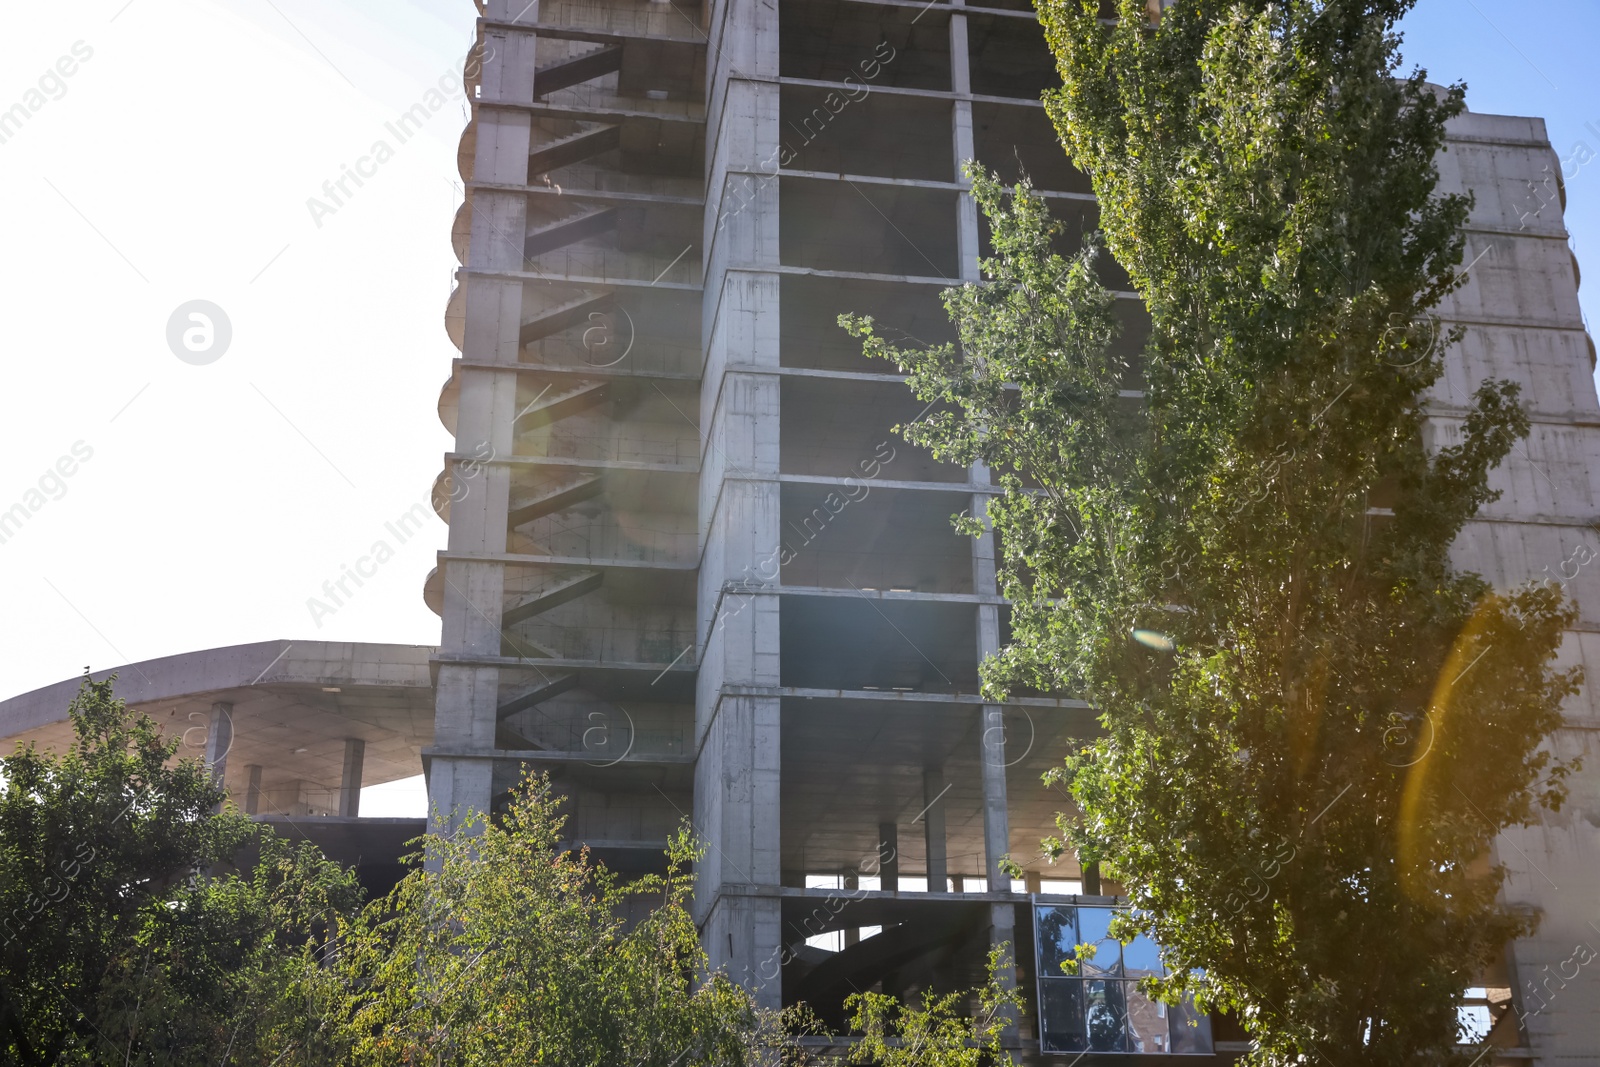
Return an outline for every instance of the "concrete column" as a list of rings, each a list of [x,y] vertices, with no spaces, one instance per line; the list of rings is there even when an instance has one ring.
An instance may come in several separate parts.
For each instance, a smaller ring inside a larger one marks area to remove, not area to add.
[[[841,888],[852,893],[859,890],[859,876],[856,870],[851,870],[843,875]],[[843,944],[847,948],[860,942],[860,929],[856,927],[848,927],[843,932]]]
[[[1085,863],[1080,860],[1082,886],[1084,895],[1098,896],[1102,894],[1102,888],[1100,870],[1098,862],[1091,862]]]
[[[981,763],[983,780],[986,875],[989,891],[1006,892],[1010,890],[1010,877],[1000,868],[1000,861],[1010,851],[1006,777],[1007,757],[1006,732],[1000,705],[985,705],[981,708],[982,722]],[[975,591],[982,595],[995,595],[997,591],[994,536],[991,529],[973,543],[973,578]],[[977,656],[980,661],[999,652],[999,617],[997,604],[984,604],[977,607]],[[975,493],[971,498],[972,515],[986,515],[988,495]],[[990,474],[985,466],[974,465],[972,479],[987,484]]]
[[[999,862],[1009,852],[1009,826],[1006,795],[1006,745],[1002,706],[984,705],[981,712],[984,725],[982,763],[984,794],[983,816],[988,889],[992,892],[1011,892],[1011,878],[1001,867]],[[1015,908],[1010,904],[994,903],[990,910],[990,947],[1009,945],[1013,961],[1016,957]],[[987,638],[997,646],[998,612],[992,604],[979,607],[979,630],[980,656]],[[1014,971],[1007,971],[1001,978],[1009,988],[1014,984]],[[1007,1028],[1007,1040],[1016,1038],[1015,1020]]]
[[[978,280],[979,236],[977,206],[970,194],[962,194],[957,201],[959,276],[964,282]],[[952,122],[955,180],[962,183],[961,166],[976,155],[973,128],[972,104],[970,100],[957,100],[953,103]],[[952,88],[958,94],[970,93],[969,51],[966,14],[952,13],[950,20],[950,44],[952,60]]]
[[[984,800],[983,815],[987,888],[992,892],[1011,892],[1011,878],[1000,866],[1010,849],[1006,774],[1008,762],[1003,708],[999,705],[982,705],[980,712],[982,719],[981,762]],[[982,536],[974,540],[972,557],[974,590],[978,595],[997,595],[996,556],[993,530],[987,528]],[[980,662],[999,651],[999,607],[993,603],[977,606],[977,656]],[[1017,957],[1014,905],[995,903],[990,908],[990,947],[1008,946],[1013,962]],[[976,463],[969,474],[973,485],[991,484],[989,469]],[[986,517],[988,495],[973,493],[970,513]],[[1005,1040],[1012,1043],[1019,1038],[1014,1015],[1006,1027]],[[1005,971],[1000,978],[1008,988],[1015,985],[1015,968]]]
[[[941,769],[924,770],[923,780],[925,809],[921,817],[924,824],[928,892],[948,892],[947,865],[946,822],[943,796],[947,789]]]
[[[983,812],[987,884],[991,892],[1010,892],[1010,879],[999,866],[1009,850],[1009,827],[1007,810],[1005,731],[1001,706],[985,704],[982,708],[981,755],[984,803]],[[979,281],[979,233],[976,203],[968,193],[958,197],[958,245],[960,278],[964,281]],[[971,93],[970,66],[966,14],[952,11],[950,30],[952,88],[959,96]],[[973,590],[982,597],[997,594],[993,533],[987,532],[973,543]],[[953,107],[953,134],[956,168],[961,164],[975,156],[971,100],[957,100]],[[977,609],[977,655],[979,662],[999,651],[998,606],[983,603]],[[1012,904],[991,905],[991,947],[1010,944],[1015,959],[1015,918]],[[976,487],[991,485],[990,471],[983,464],[974,464],[969,471],[969,482]],[[985,515],[988,496],[976,493],[971,497],[971,514]],[[1006,1041],[1015,1042],[1017,1034],[1014,1018],[1006,1030]],[[1002,976],[1008,986],[1014,983],[1014,970]],[[959,7],[965,1],[951,0]]]
[[[458,499],[452,500],[448,547],[452,553],[496,554],[505,552],[511,471],[503,462],[512,454],[516,406],[516,367],[522,314],[522,282],[487,274],[521,271],[527,222],[526,196],[517,191],[479,188],[473,191],[468,260],[460,281],[464,289],[463,358],[469,362],[502,365],[509,369],[457,368],[458,403],[456,453],[482,462],[470,478],[456,467]],[[533,103],[536,37],[530,29],[485,29],[479,101],[472,110],[477,129],[472,177],[478,182],[518,186],[526,184],[532,125],[530,114],[492,105]],[[495,562],[444,562],[441,656],[496,657],[501,653],[505,565]],[[493,749],[500,682],[498,668],[447,662],[438,666],[434,744],[446,748],[485,752]],[[491,760],[438,758],[429,770],[430,829],[448,832],[473,813],[490,810],[494,766]],[[508,0],[489,0],[486,17],[503,22],[529,22],[537,17],[537,8]]]
[[[245,814],[253,816],[258,814],[260,802],[262,769],[260,765],[251,764],[246,766],[248,778],[244,808]]]
[[[1006,741],[1002,707],[998,705],[984,705],[981,710],[983,729],[982,773],[984,796],[983,821],[984,826],[986,883],[989,890],[995,892],[1009,892],[1011,877],[1002,870],[1001,861],[1009,852],[1009,827],[1006,792]]]
[[[893,892],[899,890],[899,867],[898,834],[896,824],[891,822],[879,824],[879,842],[878,846],[880,889]]]
[[[985,520],[984,534],[972,540],[973,589],[981,595],[994,595],[997,591],[996,546],[992,529]],[[975,488],[992,486],[991,471],[983,463],[974,463],[969,469],[969,485]],[[989,493],[974,492],[969,501],[970,514],[986,518]],[[998,648],[998,629],[995,633],[995,647]],[[980,635],[980,644],[984,639]]]
[[[213,704],[208,729],[205,750],[205,763],[209,770],[212,781],[221,787],[225,782],[226,759],[233,740],[232,703],[218,702]]]
[[[768,1008],[781,1006],[780,822],[780,697],[730,694],[731,687],[774,689],[780,684],[778,570],[781,516],[778,477],[779,361],[779,182],[768,177],[779,149],[777,6],[728,1],[709,12],[707,146],[702,340],[700,522],[703,540],[697,605],[699,666],[696,700],[695,826],[719,847],[696,868],[695,915],[712,968],[721,967]]]
[[[340,816],[355,817],[359,815],[360,792],[362,781],[365,742],[360,739],[351,738],[345,740],[345,748],[340,792],[339,811]]]

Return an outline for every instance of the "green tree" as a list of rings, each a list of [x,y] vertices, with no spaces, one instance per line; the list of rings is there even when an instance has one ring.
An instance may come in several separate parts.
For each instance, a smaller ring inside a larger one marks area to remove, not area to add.
[[[302,1005],[286,993],[316,969],[317,936],[340,911],[353,911],[360,898],[355,879],[306,843],[294,848],[239,814],[216,810],[226,796],[197,760],[174,761],[180,740],[166,738],[149,716],[134,716],[112,694],[112,682],[85,680],[70,710],[75,739],[63,756],[41,753],[31,745],[0,761],[0,1044],[0,1061],[19,1064],[188,1064],[269,1063],[271,1049],[308,1025]],[[245,875],[212,873],[254,842],[260,861]]]
[[[473,821],[457,833],[424,838],[427,865],[410,872],[386,899],[373,902],[341,933],[336,963],[324,975],[336,993],[317,998],[324,1004],[345,997],[335,1022],[350,1063],[360,1065],[533,1063],[578,1067],[727,1067],[762,1062],[782,1044],[779,1016],[758,1009],[752,997],[720,973],[706,974],[707,960],[686,907],[692,887],[686,868],[696,855],[685,833],[669,844],[667,873],[624,881],[582,852],[558,847],[565,818],[546,778],[529,775],[516,790],[503,818]]]
[[[1063,259],[1043,200],[968,168],[994,238],[983,281],[944,294],[959,342],[922,351],[891,345],[868,319],[842,318],[871,354],[896,361],[919,397],[944,407],[904,432],[954,463],[985,462],[998,472],[1003,495],[988,507],[1012,610],[1012,643],[983,669],[991,697],[1018,687],[1081,693],[1098,709],[1101,732],[1058,772],[1076,802],[1050,852],[1072,847],[1121,883],[1134,909],[1128,921],[1163,943],[1176,976],[1151,986],[1238,1013],[1256,1043],[1253,1064],[1453,1064],[1462,989],[1531,923],[1495,903],[1505,871],[1486,860],[1495,835],[1560,805],[1571,769],[1540,749],[1580,677],[1551,664],[1573,610],[1554,587],[1499,592],[1450,564],[1449,548],[1467,520],[1495,497],[1486,478],[1529,426],[1513,383],[1484,382],[1461,415],[1426,420],[1425,401],[1453,336],[1440,333],[1432,310],[1460,281],[1466,199],[1436,194],[1435,159],[1464,90],[1434,91],[1419,74],[1398,79],[1394,23],[1410,3],[1180,0],[1150,25],[1142,2],[1122,0],[1119,21],[1101,22],[1096,2],[1046,0],[1039,10],[1065,86],[1045,99],[1073,161],[1088,173],[1100,198],[1103,239],[1150,308],[1153,336],[1138,357],[1119,358],[1111,296],[1097,281],[1095,244]]]
[[[1003,1042],[1005,1031],[1022,1007],[1020,992],[1001,981],[1003,971],[1012,967],[1009,944],[996,947],[989,956],[989,979],[974,997],[972,993],[923,994],[920,1007],[902,1002],[896,997],[870,991],[851,995],[844,1004],[852,1027],[861,1037],[851,1048],[846,1062],[891,1067],[977,1067],[984,1064],[1010,1064]],[[975,998],[979,1010],[969,1017],[961,1010]]]

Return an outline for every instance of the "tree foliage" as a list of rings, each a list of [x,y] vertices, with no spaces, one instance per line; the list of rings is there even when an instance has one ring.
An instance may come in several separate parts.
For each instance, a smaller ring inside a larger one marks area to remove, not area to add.
[[[1428,410],[1449,343],[1434,310],[1460,282],[1466,197],[1438,194],[1435,160],[1464,92],[1396,76],[1400,1],[1180,0],[1149,25],[1143,2],[1121,0],[1119,21],[1101,22],[1094,0],[1040,0],[1040,13],[1065,86],[1044,101],[1074,162],[1089,174],[1100,200],[1103,240],[1148,306],[1154,328],[1145,346],[1119,341],[1114,297],[1099,281],[1096,241],[1063,258],[1045,203],[1024,182],[1010,194],[978,168],[967,171],[993,234],[983,280],[944,294],[959,343],[920,350],[887,342],[869,319],[843,317],[870,354],[899,364],[919,398],[943,404],[904,433],[952,462],[990,464],[1004,492],[989,508],[1012,614],[1012,643],[983,669],[991,698],[1018,687],[1083,693],[1098,710],[1102,731],[1058,772],[1081,811],[1062,817],[1063,841],[1123,884],[1137,924],[1164,945],[1177,974],[1164,985],[1241,1014],[1260,1064],[1452,1064],[1461,992],[1530,922],[1495,903],[1506,872],[1487,858],[1497,832],[1560,805],[1570,770],[1541,748],[1580,677],[1551,663],[1575,611],[1552,586],[1500,591],[1451,565],[1450,547],[1468,520],[1497,497],[1487,477],[1529,427],[1515,383],[1484,381],[1464,410]]]
[[[180,745],[147,716],[132,716],[112,694],[112,682],[86,679],[70,709],[75,741],[60,757],[25,746],[0,761],[0,1061],[17,1064],[210,1064],[270,1061],[268,1050],[308,1024],[299,1004],[285,993],[317,968],[318,935],[360,902],[355,879],[306,843],[293,847],[241,815],[217,810],[225,795],[198,760],[173,761]],[[259,860],[246,875],[218,871],[251,843],[259,846]]]
[[[807,1011],[773,1012],[709,965],[687,907],[692,889],[689,866],[701,854],[685,830],[669,843],[666,874],[625,879],[563,845],[560,800],[544,777],[525,777],[504,816],[423,838],[415,867],[390,894],[361,907],[355,878],[306,842],[294,847],[224,805],[225,793],[197,760],[176,760],[180,742],[112,696],[112,682],[86,679],[70,710],[76,740],[59,758],[28,745],[0,762],[0,1060],[9,1064],[254,1065],[258,1067],[549,1064],[565,1067],[777,1067],[807,1062],[794,1034],[825,1034]],[[919,1010],[874,993],[861,998],[857,1022],[867,1034],[857,1049],[892,1049],[888,1060],[904,1065],[975,1064],[994,1049],[1009,995],[991,980],[976,1022],[956,1012],[965,995],[929,999]]]
[[[860,1040],[852,1046],[847,1062],[890,1067],[974,1067],[1011,1062],[1003,1043],[1005,1031],[1022,1005],[1019,992],[1002,981],[1002,974],[1012,967],[1009,944],[992,949],[989,959],[989,979],[977,993],[978,1011],[970,1016],[962,1011],[973,997],[971,993],[923,994],[919,1007],[883,993],[870,992],[852,994],[844,1004],[852,1029],[860,1034]]]
[[[684,832],[670,842],[667,873],[624,880],[591,859],[586,849],[574,852],[559,845],[565,819],[546,779],[529,775],[515,792],[502,821],[478,817],[453,834],[431,834],[423,841],[428,863],[410,872],[386,899],[374,902],[340,933],[338,959],[326,973],[327,1030],[343,1061],[356,1065],[447,1065],[551,1064],[563,1067],[740,1067],[758,1062],[781,1045],[782,1021],[721,973],[711,973],[686,906],[693,887],[687,869],[697,853]]]

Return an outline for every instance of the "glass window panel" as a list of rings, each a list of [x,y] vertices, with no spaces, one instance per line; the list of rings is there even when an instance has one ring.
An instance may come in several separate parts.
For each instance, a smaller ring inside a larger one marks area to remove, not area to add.
[[[1038,966],[1041,976],[1057,976],[1074,973],[1061,968],[1061,961],[1072,959],[1077,941],[1074,919],[1074,909],[1070,907],[1038,907],[1036,911],[1036,921],[1039,957]]]
[[[1110,921],[1121,910],[1105,907],[1038,904],[1035,908],[1041,1050],[1048,1054],[1095,1052],[1158,1056],[1173,1053],[1214,1054],[1210,1018],[1197,1012],[1191,999],[1175,1006],[1164,1005],[1139,992],[1137,979],[1166,975],[1157,944],[1142,936],[1122,947],[1109,934]],[[1080,944],[1095,947],[1095,958],[1084,961],[1081,977],[1066,976],[1061,966]]]
[[[1152,999],[1139,991],[1135,982],[1127,981],[1124,990],[1127,1008],[1128,1040],[1128,1051],[1136,1053],[1166,1053],[1171,1052],[1168,1013],[1167,1005]]]
[[[1121,1052],[1127,1051],[1126,1027],[1126,1006],[1123,995],[1122,982],[1114,980],[1089,980],[1082,983],[1084,987],[1085,1013],[1090,1051]]]
[[[1169,1010],[1171,1042],[1171,1050],[1175,1053],[1204,1053],[1209,1054],[1213,1052],[1211,1027],[1209,1015],[1198,1012],[1191,998],[1186,997]]]
[[[1122,948],[1122,957],[1125,976],[1129,978],[1150,977],[1159,977],[1165,974],[1160,958],[1158,946],[1147,937],[1140,935]]]
[[[1082,989],[1082,982],[1075,979],[1057,979],[1041,978],[1040,985],[1042,1048],[1044,1052],[1082,1052],[1087,1048]]]
[[[1094,957],[1084,961],[1082,973],[1086,977],[1121,977],[1121,945],[1107,934],[1109,922],[1115,913],[1110,908],[1082,907],[1078,909],[1079,933],[1079,942],[1096,947]]]

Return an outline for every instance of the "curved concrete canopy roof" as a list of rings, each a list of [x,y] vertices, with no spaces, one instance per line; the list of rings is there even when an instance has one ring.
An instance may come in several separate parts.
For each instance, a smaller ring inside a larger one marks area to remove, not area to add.
[[[261,767],[258,810],[262,814],[306,815],[337,812],[348,738],[365,742],[360,784],[371,785],[416,775],[422,771],[421,751],[433,741],[434,691],[428,662],[436,650],[430,646],[302,641],[271,641],[191,652],[92,673],[97,680],[116,673],[115,694],[171,731],[183,734],[184,753],[203,758],[214,704],[231,704],[232,740],[225,754],[225,780],[231,797],[243,808],[251,767]],[[0,702],[0,744],[33,741],[50,750],[64,750],[73,737],[67,711],[81,681],[76,677]]]

